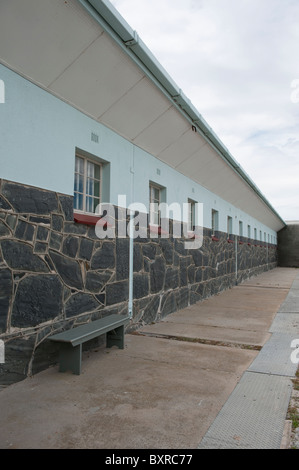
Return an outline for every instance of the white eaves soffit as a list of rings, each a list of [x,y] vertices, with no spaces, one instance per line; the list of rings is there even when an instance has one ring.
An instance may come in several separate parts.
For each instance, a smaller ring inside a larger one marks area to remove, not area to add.
[[[198,129],[194,132],[191,119],[187,117],[159,82],[140,60],[136,60],[132,51],[126,48],[123,42],[97,12],[85,0],[0,0],[0,62],[99,122],[105,125],[178,171],[275,230],[283,228],[283,222],[279,217],[228,163]],[[96,0],[91,3],[101,6],[108,12],[108,20],[112,23],[117,13],[107,0]]]

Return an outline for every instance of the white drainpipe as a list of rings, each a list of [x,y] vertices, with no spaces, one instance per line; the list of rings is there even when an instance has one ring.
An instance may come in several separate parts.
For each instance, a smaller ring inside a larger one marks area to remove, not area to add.
[[[236,282],[236,286],[238,282],[238,237],[236,234],[235,239],[235,270]]]
[[[133,230],[133,225],[131,222],[133,219],[133,211],[130,211],[130,225],[129,252],[129,294],[128,313],[130,318],[134,317],[133,316],[133,258],[134,247]]]
[[[133,283],[134,249],[133,226],[134,211],[130,211],[129,235],[129,293],[128,312],[129,318],[133,318]],[[131,175],[131,205],[134,201],[134,166],[135,148],[133,145],[133,149],[132,164],[130,169]]]

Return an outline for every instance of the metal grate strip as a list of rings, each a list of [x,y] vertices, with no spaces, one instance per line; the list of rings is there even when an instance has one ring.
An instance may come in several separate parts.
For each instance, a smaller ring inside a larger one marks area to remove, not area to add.
[[[281,333],[273,333],[271,337],[262,349],[249,368],[248,371],[292,377],[294,377],[296,373],[298,365],[293,363],[291,359],[291,355],[293,351],[291,344],[294,339],[296,339],[293,335]]]
[[[269,330],[270,333],[284,333],[292,335],[297,338],[298,337],[299,339],[299,315],[295,313],[278,313],[275,318]]]
[[[289,378],[278,376],[264,375],[257,373],[245,372],[235,389],[217,416],[215,420],[199,445],[199,449],[280,449],[284,426],[284,422],[292,390],[292,384]]]

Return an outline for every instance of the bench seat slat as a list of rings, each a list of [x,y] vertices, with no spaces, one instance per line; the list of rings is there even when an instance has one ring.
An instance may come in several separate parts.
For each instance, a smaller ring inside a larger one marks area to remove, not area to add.
[[[121,315],[114,314],[103,318],[74,328],[52,336],[48,339],[58,342],[71,343],[73,347],[82,343],[90,340],[100,335],[104,334],[113,329],[123,325],[129,321],[129,317]]]

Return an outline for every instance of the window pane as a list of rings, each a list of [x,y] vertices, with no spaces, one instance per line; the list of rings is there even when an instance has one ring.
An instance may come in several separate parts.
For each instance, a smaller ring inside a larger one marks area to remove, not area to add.
[[[84,194],[76,193],[74,195],[74,207],[75,209],[83,211],[83,195]]]
[[[87,179],[86,184],[86,194],[89,195],[94,195],[94,180],[91,179]]]
[[[160,213],[159,209],[160,199],[160,189],[154,186],[150,185],[149,188],[150,209],[150,223],[152,224],[159,225],[160,223]]]
[[[195,202],[190,200],[188,200],[188,206],[189,210],[188,219],[188,229],[191,231],[193,231],[195,226]]]
[[[93,213],[96,213],[97,206],[98,206],[100,202],[99,198],[94,198],[93,201]]]
[[[150,202],[153,203],[160,203],[160,189],[153,186],[150,186]]]
[[[100,182],[95,180],[94,183],[94,196],[99,197],[100,195]]]
[[[93,213],[97,212],[96,211],[97,206],[101,203],[100,202],[99,198],[87,197],[86,200],[86,212]]]
[[[94,177],[94,164],[88,161],[87,164],[87,176],[90,177]]]
[[[84,172],[84,159],[76,156],[75,168],[75,172],[78,173],[83,174]]]
[[[228,221],[227,228],[228,235],[231,235],[232,233],[232,218],[230,217],[228,217]]]
[[[98,165],[94,165],[94,175],[95,179],[100,180],[101,176],[101,167]]]
[[[74,189],[74,191],[83,192],[83,183],[84,179],[83,175],[75,174]]]
[[[212,229],[213,233],[216,231],[218,231],[218,211],[214,210],[212,210]]]
[[[100,205],[100,200],[99,198],[95,198],[94,201],[94,213],[99,214],[100,212],[100,208],[99,203]]]
[[[86,200],[86,211],[92,213],[93,211],[93,198],[89,197],[87,197]]]

